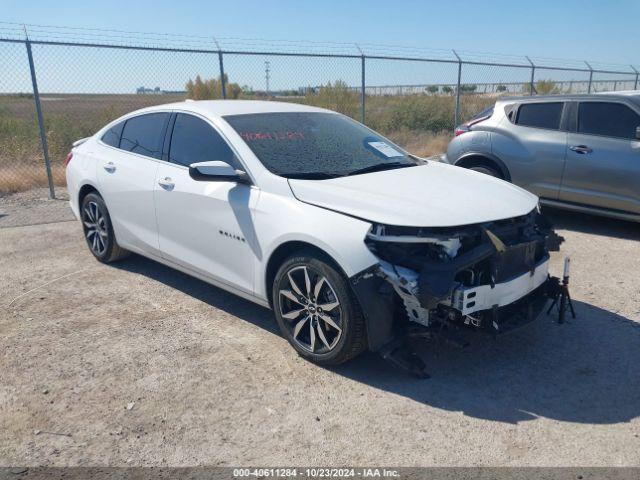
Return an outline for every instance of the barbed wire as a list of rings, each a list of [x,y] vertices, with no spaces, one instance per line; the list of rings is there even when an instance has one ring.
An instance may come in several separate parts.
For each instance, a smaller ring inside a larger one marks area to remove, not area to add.
[[[317,54],[330,55],[395,57],[409,59],[457,62],[458,58],[451,50],[394,44],[360,43],[282,39],[249,38],[236,36],[200,35],[165,32],[132,31],[115,29],[39,24],[24,24],[16,22],[0,21],[0,40],[24,41],[27,36],[31,41],[73,43],[149,48],[165,48],[191,50],[218,50],[251,53],[255,51],[276,54]],[[634,67],[630,65],[592,61],[588,63],[582,60],[539,56],[530,57],[536,68],[566,68],[586,70],[606,70],[612,73],[634,73]],[[516,67],[531,67],[526,56],[485,51],[455,50],[463,62],[492,63]]]

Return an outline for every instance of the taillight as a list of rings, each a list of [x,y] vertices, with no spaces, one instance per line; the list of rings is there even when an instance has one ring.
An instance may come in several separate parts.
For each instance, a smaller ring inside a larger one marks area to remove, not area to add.
[[[471,131],[472,126],[490,118],[491,115],[486,115],[469,121],[464,123],[456,128],[454,134],[456,137],[464,133]]]
[[[459,126],[455,128],[454,136],[456,137],[460,135],[469,131],[468,125],[464,124]]]
[[[68,155],[67,155],[64,163],[65,167],[69,164],[73,157],[73,153],[71,152],[69,152]]]

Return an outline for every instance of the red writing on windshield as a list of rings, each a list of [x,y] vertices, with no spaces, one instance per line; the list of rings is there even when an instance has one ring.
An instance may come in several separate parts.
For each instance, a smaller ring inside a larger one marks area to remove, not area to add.
[[[281,141],[282,140],[300,140],[304,139],[304,135],[302,132],[288,131],[277,131],[273,132],[243,132],[239,135],[246,141],[269,140]]]

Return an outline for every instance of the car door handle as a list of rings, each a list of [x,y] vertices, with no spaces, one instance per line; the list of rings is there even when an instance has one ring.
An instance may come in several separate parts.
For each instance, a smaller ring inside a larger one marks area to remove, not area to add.
[[[175,186],[175,184],[170,177],[165,177],[165,178],[158,181],[159,185],[166,190],[172,190]]]
[[[116,171],[116,167],[113,162],[108,162],[103,166],[104,170],[108,172],[109,173],[113,173]]]
[[[580,154],[587,154],[592,152],[593,150],[590,148],[584,145],[579,145],[575,146],[571,146],[568,148],[573,151]]]

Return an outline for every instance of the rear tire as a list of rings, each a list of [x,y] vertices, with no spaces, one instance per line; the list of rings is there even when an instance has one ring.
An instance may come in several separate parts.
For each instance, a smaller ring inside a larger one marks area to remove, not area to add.
[[[286,259],[280,267],[275,276],[272,293],[273,306],[277,322],[283,335],[301,356],[317,364],[327,366],[341,364],[355,357],[366,349],[366,331],[364,317],[346,278],[326,259],[312,251],[303,250]]]
[[[128,251],[119,246],[116,239],[108,210],[104,201],[100,195],[94,192],[88,194],[82,199],[80,211],[83,230],[87,244],[91,252],[97,260],[103,263],[109,263],[117,261],[131,255]]]

